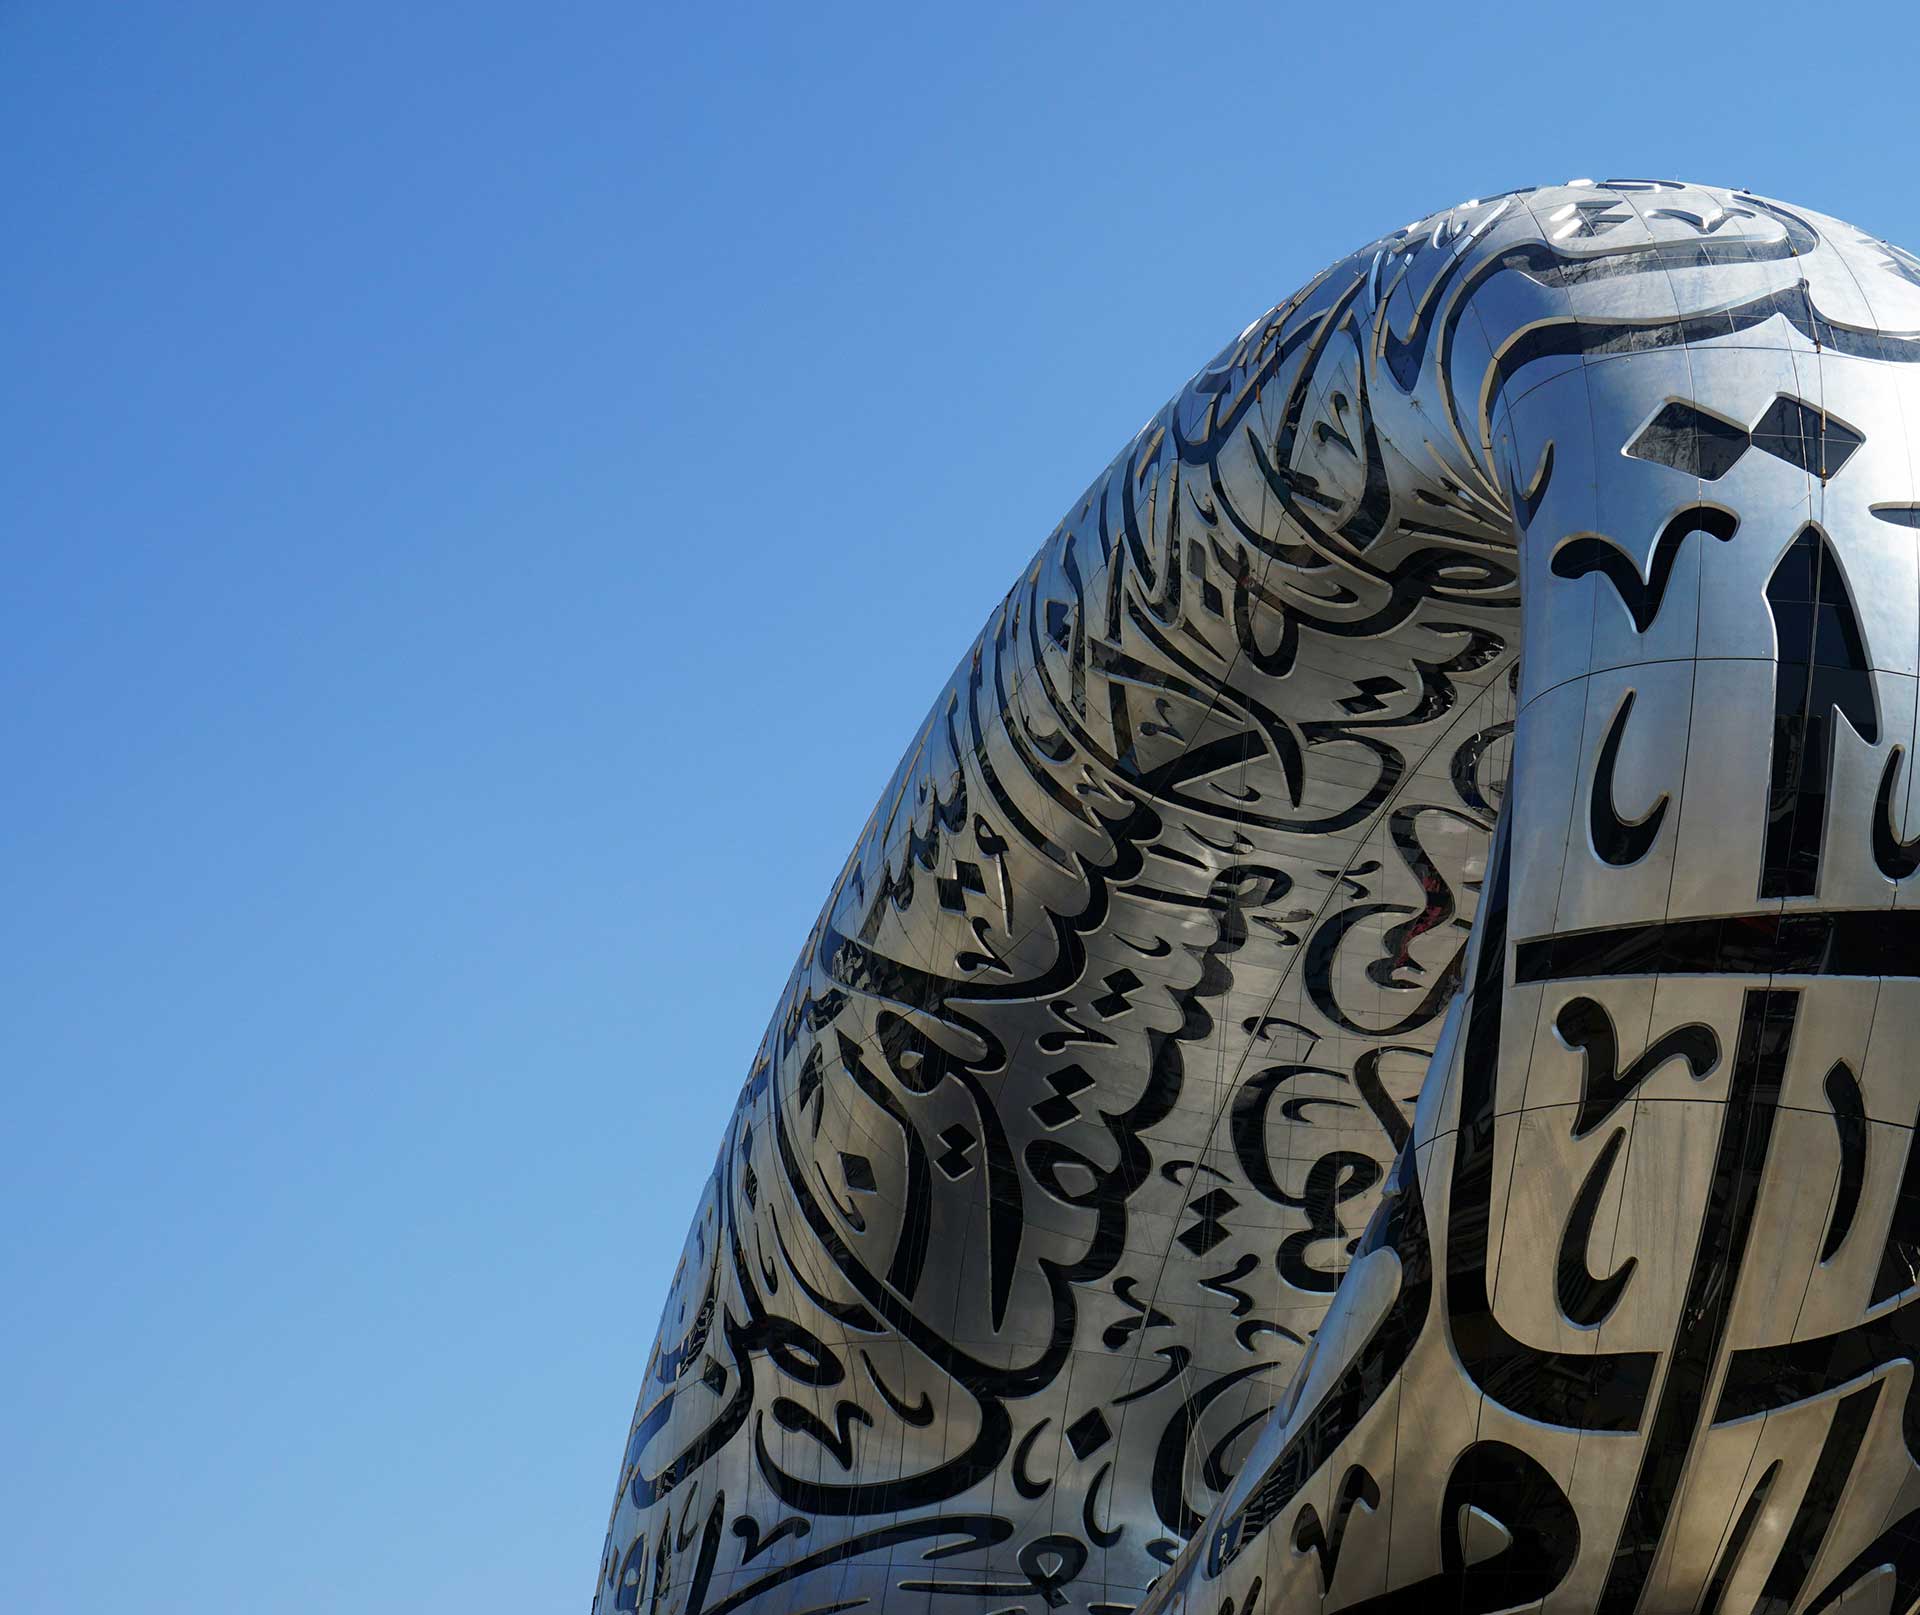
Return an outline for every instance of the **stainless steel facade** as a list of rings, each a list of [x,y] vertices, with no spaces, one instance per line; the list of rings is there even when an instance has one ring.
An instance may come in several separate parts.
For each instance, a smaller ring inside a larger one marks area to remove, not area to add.
[[[597,1611],[975,1612],[1588,1611],[1906,1610],[1920,1595],[1920,1150],[1920,816],[1914,762],[1920,659],[1920,262],[1835,220],[1753,196],[1667,182],[1611,180],[1475,199],[1378,240],[1254,322],[1141,431],[1042,546],[935,701],[808,937],[736,1105],[646,1368],[597,1582]]]

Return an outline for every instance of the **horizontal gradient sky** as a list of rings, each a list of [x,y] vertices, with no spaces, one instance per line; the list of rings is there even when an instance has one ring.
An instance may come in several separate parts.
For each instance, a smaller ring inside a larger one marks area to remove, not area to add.
[[[22,1615],[584,1610],[624,1431],[686,1216],[793,950],[923,707],[1027,555],[1137,424],[1242,324],[1346,249],[1452,200],[1569,176],[1681,175],[1795,198],[1920,247],[1907,7],[1246,5],[115,4],[14,0],[0,8],[0,157],[9,227],[0,263],[0,1067],[7,1104],[0,1192],[0,1608]]]

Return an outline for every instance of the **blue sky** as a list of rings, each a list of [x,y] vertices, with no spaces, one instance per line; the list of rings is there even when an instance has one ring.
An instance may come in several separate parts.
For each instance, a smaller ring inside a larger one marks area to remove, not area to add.
[[[1907,7],[1559,6],[159,5],[13,0],[0,8],[0,156],[10,229],[0,260],[0,1059],[8,1116],[0,1188],[0,1605],[13,1612],[473,1612],[585,1609],[626,1421],[687,1215],[767,1012],[828,882],[932,693],[1032,548],[1133,429],[1227,337],[1333,257],[1419,214],[1471,195],[1576,176],[1677,175],[1771,191],[1920,247],[1918,137],[1905,73],[1920,31]]]

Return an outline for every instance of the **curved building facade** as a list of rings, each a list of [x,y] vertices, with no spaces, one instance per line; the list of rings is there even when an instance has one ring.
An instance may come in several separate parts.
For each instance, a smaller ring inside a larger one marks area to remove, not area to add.
[[[1397,1612],[1906,1610],[1920,1595],[1920,1150],[1920,806],[1913,777],[1920,659],[1920,261],[1833,219],[1754,196],[1662,181],[1608,181],[1476,199],[1377,240],[1254,321],[1140,432],[1045,541],[933,703],[806,940],[745,1083],[687,1240],[622,1461],[594,1608],[700,1615]]]

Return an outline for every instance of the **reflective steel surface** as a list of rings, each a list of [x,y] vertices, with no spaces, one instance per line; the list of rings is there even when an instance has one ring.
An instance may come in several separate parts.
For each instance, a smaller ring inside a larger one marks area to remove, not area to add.
[[[1839,222],[1744,193],[1615,180],[1476,199],[1380,239],[1254,322],[1148,424],[1050,536],[935,700],[807,939],[742,1091],[687,1243],[625,1449],[594,1606],[598,1611],[1267,1612],[1904,1610],[1920,1596],[1920,1151],[1909,1155],[1920,1097],[1920,814],[1913,769],[1920,656],[1920,262]]]

